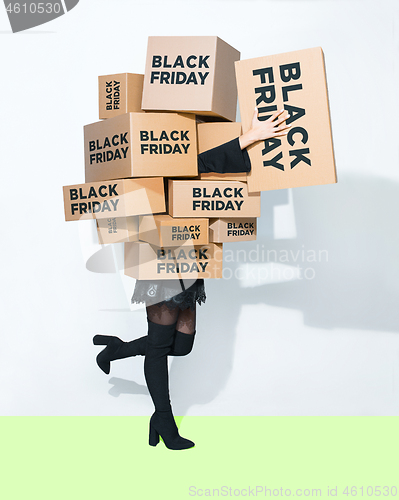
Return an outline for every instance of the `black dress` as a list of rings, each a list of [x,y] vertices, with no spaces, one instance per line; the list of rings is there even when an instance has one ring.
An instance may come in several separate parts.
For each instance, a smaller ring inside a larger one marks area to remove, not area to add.
[[[178,306],[182,311],[188,308],[194,310],[197,302],[200,306],[206,299],[204,283],[204,279],[190,280],[175,279],[173,280],[137,280],[131,301],[133,303],[140,303],[144,302],[146,306],[156,304],[161,305],[165,304],[168,308],[173,309]],[[251,169],[250,159],[246,149],[241,150],[238,137],[222,145],[202,153],[198,157],[198,172],[203,173],[214,172],[223,174],[232,173],[249,172]]]

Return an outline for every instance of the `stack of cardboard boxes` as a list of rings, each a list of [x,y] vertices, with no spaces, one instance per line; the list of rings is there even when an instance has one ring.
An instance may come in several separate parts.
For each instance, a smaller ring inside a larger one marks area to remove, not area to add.
[[[100,121],[84,127],[85,168],[85,184],[64,187],[65,216],[67,221],[96,218],[100,244],[125,242],[125,274],[137,279],[222,278],[222,243],[256,239],[256,218],[260,216],[260,191],[265,190],[336,182],[322,49],[313,49],[239,62],[240,53],[217,37],[149,37],[145,75],[123,74],[99,76],[99,91]],[[241,136],[241,124],[233,121],[236,115],[237,89],[235,71],[244,131],[250,128],[253,109],[257,104],[260,120],[265,120],[277,109],[287,108],[291,116],[288,122],[293,124],[287,137],[271,139],[249,147],[252,169],[250,174],[198,174],[197,154]]]

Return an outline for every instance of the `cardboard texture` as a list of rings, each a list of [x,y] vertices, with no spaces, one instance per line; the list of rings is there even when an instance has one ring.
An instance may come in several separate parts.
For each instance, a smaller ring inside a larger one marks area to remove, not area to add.
[[[127,113],[107,120],[94,123],[84,127],[85,169],[85,180],[88,182],[135,177],[165,176],[169,177],[184,176],[198,176],[196,130],[195,119],[194,115],[186,115],[174,113]]]
[[[256,240],[257,230],[257,218],[229,219],[230,218],[222,219],[211,219],[209,222],[209,240],[216,243],[246,241]]]
[[[236,118],[237,92],[234,68],[234,62],[239,60],[240,53],[221,39],[215,36],[157,36],[148,38],[147,56],[144,80],[142,110],[165,110],[184,111],[201,115],[209,115],[232,121]]]
[[[240,122],[210,122],[206,123],[197,123],[197,135],[198,155],[232,140],[240,136],[242,128]]]
[[[189,278],[222,278],[223,253],[221,244],[210,243],[205,245],[164,248],[153,246],[145,242],[136,242],[134,243],[125,243],[125,274],[136,279],[141,280]]]
[[[320,47],[241,61],[236,63],[236,71],[241,118],[244,133],[250,129],[255,104],[258,108],[260,120],[266,120],[276,111],[284,108],[291,114],[286,123],[292,126],[287,136],[275,138],[258,143],[248,148],[252,169],[247,178],[249,192],[333,183],[337,182],[334,159],[323,52]]]
[[[113,181],[97,182],[67,186],[63,186],[65,221],[71,221],[94,219],[106,219],[112,217],[122,217],[165,212],[165,195],[163,178],[159,177],[155,178],[121,179]]]
[[[96,220],[98,239],[100,244],[109,244],[125,242],[133,242],[139,240],[139,216],[133,216],[129,217],[116,217]]]
[[[231,218],[256,217],[260,217],[260,193],[253,193],[249,194],[246,183],[236,181],[180,180],[168,180],[168,214],[174,217],[227,217]]]
[[[98,76],[99,94],[99,119],[106,119],[126,113],[131,112],[141,112],[141,106],[143,87],[144,75],[128,73],[121,73],[121,74]]]
[[[167,215],[152,215],[140,217],[139,228],[139,239],[160,247],[167,247],[187,245],[198,245],[207,244],[209,241],[208,229],[209,231],[209,223],[208,219],[177,219]]]
[[[197,124],[197,134],[198,154],[202,153],[221,145],[234,139],[241,135],[241,123],[235,122],[210,122],[208,123],[201,123]],[[199,175],[199,179],[210,180],[236,180],[246,182],[246,172],[231,174],[205,173]]]

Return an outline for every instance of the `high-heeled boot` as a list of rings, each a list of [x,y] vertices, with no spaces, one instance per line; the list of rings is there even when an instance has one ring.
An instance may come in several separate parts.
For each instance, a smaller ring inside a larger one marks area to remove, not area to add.
[[[108,374],[110,371],[110,362],[118,359],[122,359],[134,356],[140,355],[144,356],[146,347],[147,335],[129,342],[125,342],[115,336],[95,335],[92,342],[96,345],[106,345],[107,347],[99,353],[96,359],[97,363],[101,370]],[[187,334],[177,331],[176,330],[174,337],[172,346],[168,355],[175,356],[184,356],[190,353],[192,349],[194,341],[195,333],[191,334]]]
[[[106,345],[106,348],[97,355],[96,361],[101,370],[107,374],[110,374],[110,362],[116,360],[138,355],[144,355],[145,353],[147,335],[129,342],[124,342],[116,336],[95,335],[93,338],[94,345]]]
[[[148,321],[148,332],[144,365],[144,372],[148,388],[155,407],[155,411],[150,420],[149,437],[149,443],[152,447],[157,445],[161,436],[167,448],[175,450],[190,448],[194,446],[193,442],[180,436],[173,415],[169,395],[168,370],[167,357],[173,344],[175,332],[175,324],[169,325],[161,325]]]

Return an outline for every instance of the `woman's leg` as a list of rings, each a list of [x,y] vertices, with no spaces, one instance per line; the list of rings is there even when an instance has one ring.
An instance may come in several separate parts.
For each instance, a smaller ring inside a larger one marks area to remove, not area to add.
[[[147,308],[147,318],[154,323],[165,325],[175,323],[177,317],[177,330],[169,355],[174,356],[184,356],[190,353],[193,346],[195,331],[195,310],[188,309],[180,312],[178,308],[170,309],[166,306],[152,305]],[[108,375],[110,371],[110,362],[116,360],[130,357],[140,355],[144,356],[146,347],[147,335],[126,343],[116,336],[97,335],[93,339],[94,345],[106,345],[107,347],[99,353],[96,359],[98,366]]]
[[[155,411],[150,420],[150,431],[149,444],[153,446],[157,445],[159,441],[159,435],[161,435],[167,447],[171,449],[182,449],[194,446],[193,442],[183,438],[179,435],[177,427],[174,420],[169,395],[169,386],[167,357],[170,353],[174,342],[175,332],[179,310],[178,308],[170,310],[166,305],[160,306],[155,305],[147,307],[148,332],[146,344],[144,367],[144,372],[148,389],[154,404]]]
[[[176,328],[180,332],[189,335],[195,334],[196,320],[196,310],[194,304],[194,310],[188,308],[182,311],[179,311]]]
[[[189,308],[185,310],[180,311],[177,319],[176,330],[175,336],[170,355],[177,356],[184,356],[190,353],[193,347],[194,340],[195,336],[196,319],[196,315],[195,304],[193,310]]]
[[[169,308],[164,304],[161,305],[156,304],[146,307],[147,313],[147,319],[152,322],[157,324],[164,325],[170,325],[176,323],[179,313],[179,309],[180,308],[176,307],[172,309]]]

